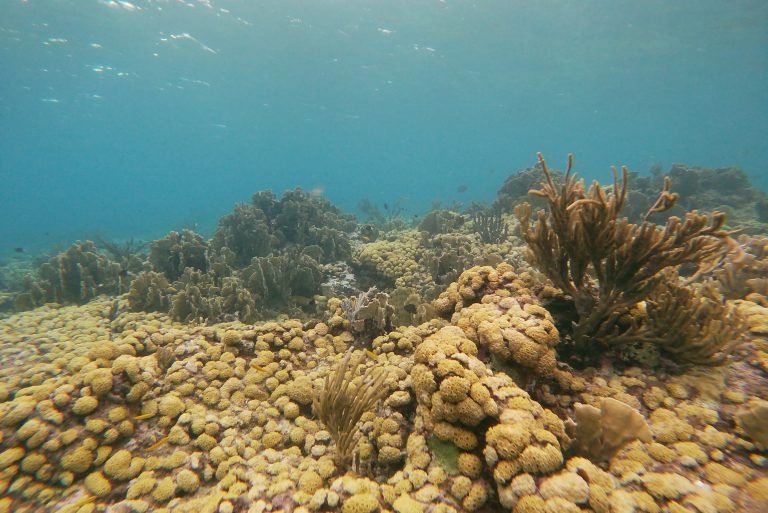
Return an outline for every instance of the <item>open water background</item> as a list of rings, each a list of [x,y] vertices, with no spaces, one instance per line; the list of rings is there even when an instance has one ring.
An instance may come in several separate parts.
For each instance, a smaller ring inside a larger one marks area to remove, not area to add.
[[[609,180],[611,164],[625,164],[641,172],[660,162],[666,170],[674,161],[711,167],[740,165],[757,185],[768,188],[768,2],[700,0],[469,1],[451,0],[218,0],[198,1],[0,0],[0,251],[6,255],[15,247],[42,249],[99,234],[109,239],[158,238],[171,229],[190,227],[210,234],[218,218],[259,189],[319,188],[332,201],[352,212],[363,197],[379,205],[401,203],[408,215],[426,211],[434,201],[490,201],[508,173],[533,164],[538,150],[555,166],[561,166],[568,152],[576,154],[577,170],[589,179]]]

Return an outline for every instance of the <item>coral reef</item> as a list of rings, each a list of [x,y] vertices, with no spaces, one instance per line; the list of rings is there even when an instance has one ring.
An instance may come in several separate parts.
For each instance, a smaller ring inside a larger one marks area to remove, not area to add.
[[[376,205],[367,199],[363,199],[358,202],[358,208],[366,217],[366,222],[371,224],[383,231],[391,231],[407,229],[412,224],[406,219],[404,210],[399,199],[390,204],[384,202],[383,207],[384,212]]]
[[[734,167],[712,169],[675,163],[667,172],[662,174],[660,165],[654,168],[650,176],[642,176],[631,172],[630,177],[635,185],[628,195],[627,216],[632,222],[641,222],[644,214],[653,203],[658,191],[663,185],[665,176],[670,179],[675,189],[680,195],[678,205],[668,212],[659,213],[653,220],[664,222],[671,215],[683,215],[685,211],[696,209],[705,212],[721,211],[728,214],[728,224],[751,234],[766,233],[766,194],[751,184],[747,175],[741,169]]]
[[[375,285],[379,290],[390,290],[400,288],[408,288],[413,289],[426,300],[432,300],[465,270],[475,265],[496,265],[505,259],[522,262],[522,259],[514,255],[514,241],[509,240],[499,244],[481,244],[478,234],[460,233],[440,234],[426,237],[414,230],[390,232],[390,236],[362,246],[354,256],[354,266],[363,284]]]
[[[744,298],[755,292],[764,296],[768,293],[768,237],[762,236],[749,236],[743,235],[738,238],[739,246],[733,253],[732,257],[719,269],[714,272],[718,287],[724,296],[730,299]]]
[[[260,191],[253,195],[251,204],[238,204],[234,212],[222,218],[210,245],[215,251],[226,247],[234,253],[236,268],[248,265],[254,257],[265,257],[291,245],[302,247],[315,245],[322,249],[317,261],[324,263],[349,259],[351,252],[348,234],[356,229],[354,216],[344,214],[324,198],[313,196],[298,189],[285,192],[279,201],[271,191]]]
[[[234,254],[234,265],[241,267],[247,265],[255,257],[262,257],[270,254],[273,247],[277,245],[277,241],[269,232],[269,221],[263,211],[251,205],[237,204],[233,212],[221,218],[217,229],[211,241],[211,247],[215,249],[226,248]]]
[[[99,253],[94,243],[90,241],[81,242],[77,241],[64,251],[40,266],[35,276],[28,275],[25,279],[25,292],[17,297],[17,304],[20,309],[36,306],[49,302],[66,303],[83,303],[101,294],[116,294],[122,292],[124,284],[122,280],[120,264],[111,261],[105,256]]]
[[[425,215],[417,228],[421,231],[426,232],[430,235],[442,234],[454,232],[464,225],[466,219],[461,214],[448,210],[432,210]]]
[[[136,274],[142,271],[144,267],[144,256],[145,250],[149,243],[137,241],[132,238],[119,242],[110,241],[102,238],[97,238],[97,243],[110,257],[114,261],[120,264],[122,271]]]
[[[526,238],[544,275],[528,266],[515,236],[490,244],[456,213],[435,214],[423,232],[395,222],[365,231],[317,195],[292,190],[280,199],[264,191],[223,219],[211,243],[192,232],[173,233],[153,243],[146,259],[126,266],[119,248],[102,255],[89,243],[79,243],[47,263],[23,295],[31,310],[0,316],[0,513],[171,513],[260,513],[269,511],[365,513],[577,513],[761,511],[768,509],[766,398],[768,394],[768,301],[764,294],[764,239],[754,236],[733,244],[719,214],[668,219],[665,227],[650,224],[650,215],[668,214],[676,199],[667,188],[636,225],[617,215],[631,193],[617,178],[610,193],[596,184],[588,191],[567,171],[558,186],[542,158],[536,169],[547,181],[540,193],[551,210],[531,226],[528,210],[518,208]]]
[[[420,325],[388,329],[360,350],[348,319],[339,313],[326,322],[273,321],[252,325],[231,322],[210,326],[176,323],[164,314],[126,311],[105,298],[80,306],[48,306],[0,320],[0,507],[0,511],[187,511],[260,511],[276,505],[287,511],[454,511],[560,511],[607,512],[626,503],[649,511],[716,506],[721,511],[754,511],[765,505],[764,454],[753,426],[760,426],[757,394],[765,388],[765,369],[745,380],[745,365],[759,355],[758,346],[744,348],[713,382],[713,372],[693,369],[665,379],[638,368],[565,372],[557,366],[538,376],[527,392],[506,372],[513,366],[525,369],[523,356],[542,347],[544,356],[559,346],[551,318],[538,302],[554,293],[531,273],[503,264],[469,269],[435,301],[435,308],[452,321],[435,319]],[[366,407],[346,410],[330,400],[313,415],[312,405],[325,397],[369,398]],[[751,326],[768,325],[768,315],[756,303],[742,302]],[[354,413],[336,426],[353,436],[341,439],[331,426],[347,412]],[[207,274],[187,269],[189,284]]]
[[[497,208],[506,213],[510,213],[514,211],[514,207],[520,203],[533,201],[535,206],[540,207],[544,207],[546,203],[538,198],[530,198],[529,191],[538,187],[545,179],[544,169],[539,162],[535,166],[520,170],[508,176],[501,187],[497,192],[497,197],[494,203],[494,208]],[[549,170],[550,173],[556,182],[560,182],[563,176],[562,172],[555,170]]]
[[[138,274],[132,282],[127,297],[129,305],[133,311],[167,311],[170,306],[170,285],[164,273],[151,271],[146,271]]]

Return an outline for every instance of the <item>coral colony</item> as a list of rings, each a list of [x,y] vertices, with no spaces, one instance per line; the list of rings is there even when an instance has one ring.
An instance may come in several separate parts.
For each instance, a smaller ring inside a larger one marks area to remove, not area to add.
[[[615,170],[612,184],[587,186],[573,174],[571,158],[564,173],[552,169],[540,155],[537,165],[508,177],[492,206],[475,205],[465,211],[437,208],[420,218],[404,218],[401,209],[361,202],[366,218],[359,223],[318,194],[294,190],[280,197],[262,191],[221,219],[211,239],[186,229],[150,242],[76,242],[59,254],[0,266],[0,513],[340,512],[345,513],[615,513],[768,511],[768,378],[768,244],[764,197],[738,169],[714,170],[675,165],[668,175],[643,176]]]

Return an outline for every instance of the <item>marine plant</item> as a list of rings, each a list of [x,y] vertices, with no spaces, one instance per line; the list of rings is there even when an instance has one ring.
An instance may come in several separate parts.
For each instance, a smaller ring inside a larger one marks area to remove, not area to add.
[[[595,181],[588,190],[571,172],[573,160],[571,155],[562,184],[556,184],[543,156],[539,154],[539,163],[546,177],[541,189],[529,191],[531,195],[545,199],[549,211],[539,210],[535,223],[531,223],[531,207],[526,204],[518,205],[516,211],[532,262],[558,287],[573,300],[578,318],[573,327],[572,338],[577,348],[586,349],[596,342],[605,346],[617,346],[640,342],[650,342],[669,349],[684,358],[694,343],[690,338],[683,345],[668,328],[661,333],[641,319],[633,318],[633,309],[645,300],[665,301],[668,308],[676,300],[679,307],[685,299],[679,292],[660,300],[658,294],[672,294],[661,287],[666,282],[676,287],[677,271],[683,264],[695,267],[697,275],[717,269],[734,246],[731,232],[724,230],[725,214],[718,212],[703,216],[695,211],[686,213],[684,220],[672,215],[663,228],[647,220],[651,214],[668,210],[675,205],[678,196],[670,191],[670,181],[665,179],[663,189],[640,223],[635,225],[619,215],[628,195],[628,170],[623,168],[620,182],[615,167],[613,188],[608,192]],[[711,310],[708,315],[721,316],[720,322],[710,325],[712,329],[727,326],[733,314],[731,309]],[[724,347],[713,343],[708,349],[713,362],[721,360],[713,356]],[[696,360],[707,361],[707,355],[697,351]],[[676,309],[678,314],[693,304]],[[724,344],[727,337],[716,336]]]
[[[343,470],[349,467],[352,462],[358,424],[363,414],[373,410],[374,406],[388,395],[389,390],[385,383],[388,373],[380,366],[367,366],[359,379],[355,378],[365,356],[353,356],[353,351],[348,351],[333,372],[327,375],[322,389],[316,392],[313,401],[314,410],[331,435],[336,445],[335,461],[338,468]]]

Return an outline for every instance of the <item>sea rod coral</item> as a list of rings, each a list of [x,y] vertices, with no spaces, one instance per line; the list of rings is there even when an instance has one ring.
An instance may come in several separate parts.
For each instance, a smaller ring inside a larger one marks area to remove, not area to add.
[[[543,209],[538,212],[535,224],[531,222],[531,207],[525,203],[515,209],[533,262],[555,285],[572,298],[578,315],[572,335],[577,347],[585,348],[594,341],[615,346],[637,342],[653,342],[663,347],[666,341],[647,324],[632,318],[633,311],[641,302],[652,299],[666,280],[668,286],[676,286],[677,273],[673,273],[674,282],[666,271],[675,271],[684,264],[695,266],[697,275],[714,270],[721,264],[735,244],[729,231],[723,229],[724,213],[714,212],[709,216],[689,211],[684,220],[674,216],[669,218],[665,226],[657,226],[648,220],[652,214],[668,210],[675,205],[678,196],[669,191],[670,181],[666,179],[663,190],[640,224],[633,224],[619,215],[628,195],[628,170],[623,168],[620,182],[615,167],[613,189],[607,192],[595,181],[587,191],[583,182],[571,173],[573,161],[571,155],[562,185],[556,185],[543,157],[539,153],[539,161],[546,178],[540,190],[532,190],[529,194],[544,198],[548,205],[548,214]],[[715,313],[726,318],[734,314],[731,309],[723,308]],[[722,348],[712,345],[711,353],[717,352]],[[706,355],[699,354],[696,359],[706,361]]]
[[[352,352],[348,351],[332,375],[327,374],[323,388],[314,398],[314,408],[318,416],[331,434],[336,444],[336,464],[341,468],[345,468],[351,463],[358,423],[364,413],[373,409],[377,402],[385,398],[390,391],[384,386],[387,374],[381,367],[367,367],[359,384],[353,383],[356,371],[361,365],[361,358],[352,359]]]

